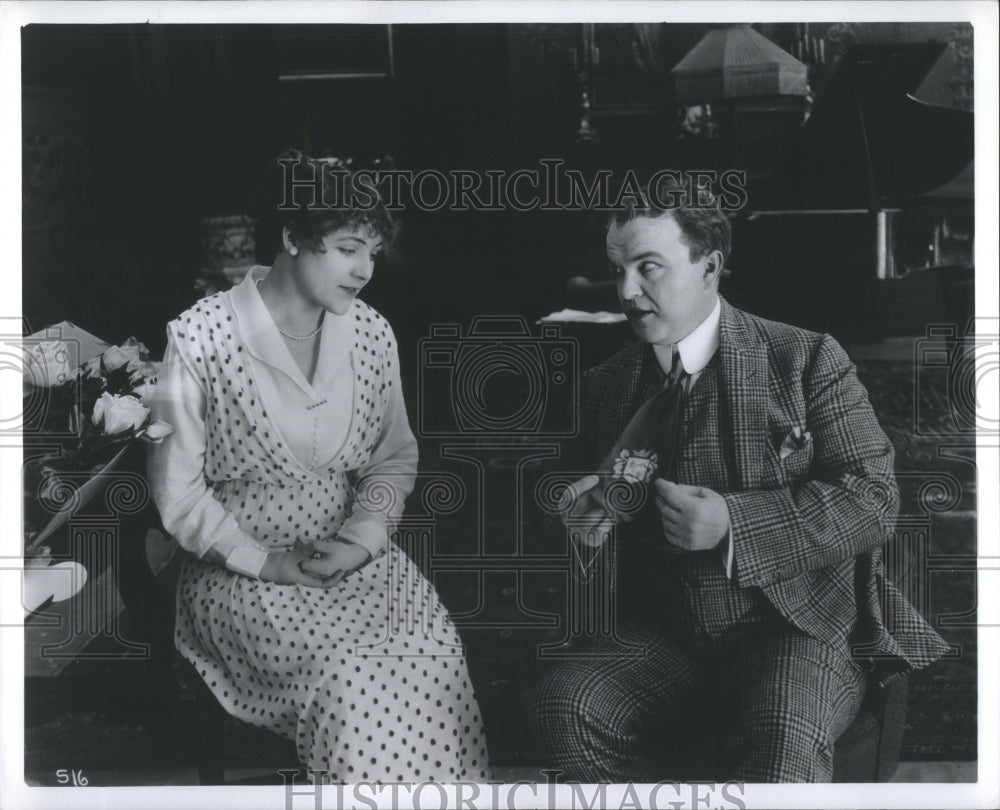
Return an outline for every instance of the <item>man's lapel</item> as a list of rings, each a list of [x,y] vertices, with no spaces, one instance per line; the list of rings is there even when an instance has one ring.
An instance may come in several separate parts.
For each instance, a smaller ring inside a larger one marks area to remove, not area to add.
[[[726,420],[735,454],[736,479],[733,483],[735,489],[745,490],[759,488],[762,484],[763,473],[766,467],[767,413],[769,399],[768,358],[767,344],[749,327],[744,316],[722,299],[720,335],[721,371]]]
[[[602,388],[595,410],[594,433],[592,440],[595,450],[603,455],[610,449],[610,445],[618,438],[641,403],[638,399],[640,384],[643,374],[643,344],[635,343],[610,374]]]

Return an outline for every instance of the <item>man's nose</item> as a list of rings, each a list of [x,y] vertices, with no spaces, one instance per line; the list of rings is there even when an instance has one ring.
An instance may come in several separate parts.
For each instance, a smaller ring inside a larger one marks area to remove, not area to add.
[[[619,285],[619,294],[623,301],[627,301],[637,298],[642,293],[638,282],[637,273],[633,270],[626,270],[621,278]]]

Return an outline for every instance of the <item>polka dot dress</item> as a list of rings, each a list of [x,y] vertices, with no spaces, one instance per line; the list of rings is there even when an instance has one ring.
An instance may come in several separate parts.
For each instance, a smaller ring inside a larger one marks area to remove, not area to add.
[[[270,729],[294,741],[302,764],[330,781],[486,781],[489,777],[484,732],[457,633],[429,582],[407,556],[391,544],[390,551],[329,589],[277,585],[237,574],[211,562],[189,557],[183,566],[178,587],[176,645],[192,663],[225,709],[240,719]],[[263,548],[286,548],[298,539],[307,540],[334,535],[352,509],[353,490],[347,472],[362,468],[371,456],[391,390],[396,353],[391,332],[383,319],[359,301],[354,306],[354,408],[347,437],[331,462],[314,471],[293,456],[280,439],[280,420],[305,417],[281,406],[281,413],[269,414],[254,381],[254,369],[234,318],[228,292],[204,299],[167,327],[171,339],[207,390],[205,475],[216,497]]]

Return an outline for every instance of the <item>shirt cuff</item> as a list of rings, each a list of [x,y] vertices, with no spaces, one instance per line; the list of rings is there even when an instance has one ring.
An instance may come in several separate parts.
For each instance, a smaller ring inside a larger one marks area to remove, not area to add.
[[[259,579],[261,571],[268,557],[268,553],[260,549],[248,546],[238,546],[232,550],[225,560],[225,566],[230,570],[245,576]]]
[[[349,519],[341,528],[337,535],[338,539],[361,546],[370,554],[371,559],[375,559],[385,554],[387,543],[387,535],[386,524],[380,519],[366,516],[356,520]]]
[[[724,539],[725,546],[723,554],[724,563],[727,577],[731,580],[733,576],[734,552],[734,547],[731,528]]]

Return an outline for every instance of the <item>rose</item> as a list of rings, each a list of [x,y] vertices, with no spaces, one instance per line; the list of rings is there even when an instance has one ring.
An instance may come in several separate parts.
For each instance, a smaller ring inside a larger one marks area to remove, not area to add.
[[[142,433],[142,437],[153,443],[157,443],[174,432],[174,428],[170,424],[158,420],[150,424]]]
[[[26,377],[26,381],[38,387],[51,387],[60,385],[66,382],[70,377],[69,354],[68,348],[65,342],[60,340],[48,340],[32,344],[26,348],[25,353],[24,373]]]
[[[112,347],[108,349],[103,353],[101,363],[104,373],[111,373],[124,366],[129,370],[134,367],[137,367],[141,362],[138,345],[130,345],[127,343],[119,347]]]
[[[155,379],[146,379],[134,386],[132,390],[131,395],[139,398],[143,405],[149,406],[156,387]]]
[[[141,381],[148,380],[155,382],[158,372],[158,364],[148,361],[140,362],[133,370],[132,363],[127,367],[130,372],[129,381],[134,384]]]
[[[93,425],[103,425],[103,432],[108,435],[115,435],[130,429],[138,429],[146,420],[150,413],[149,409],[133,396],[127,395],[114,395],[105,391],[95,403],[92,417]]]

